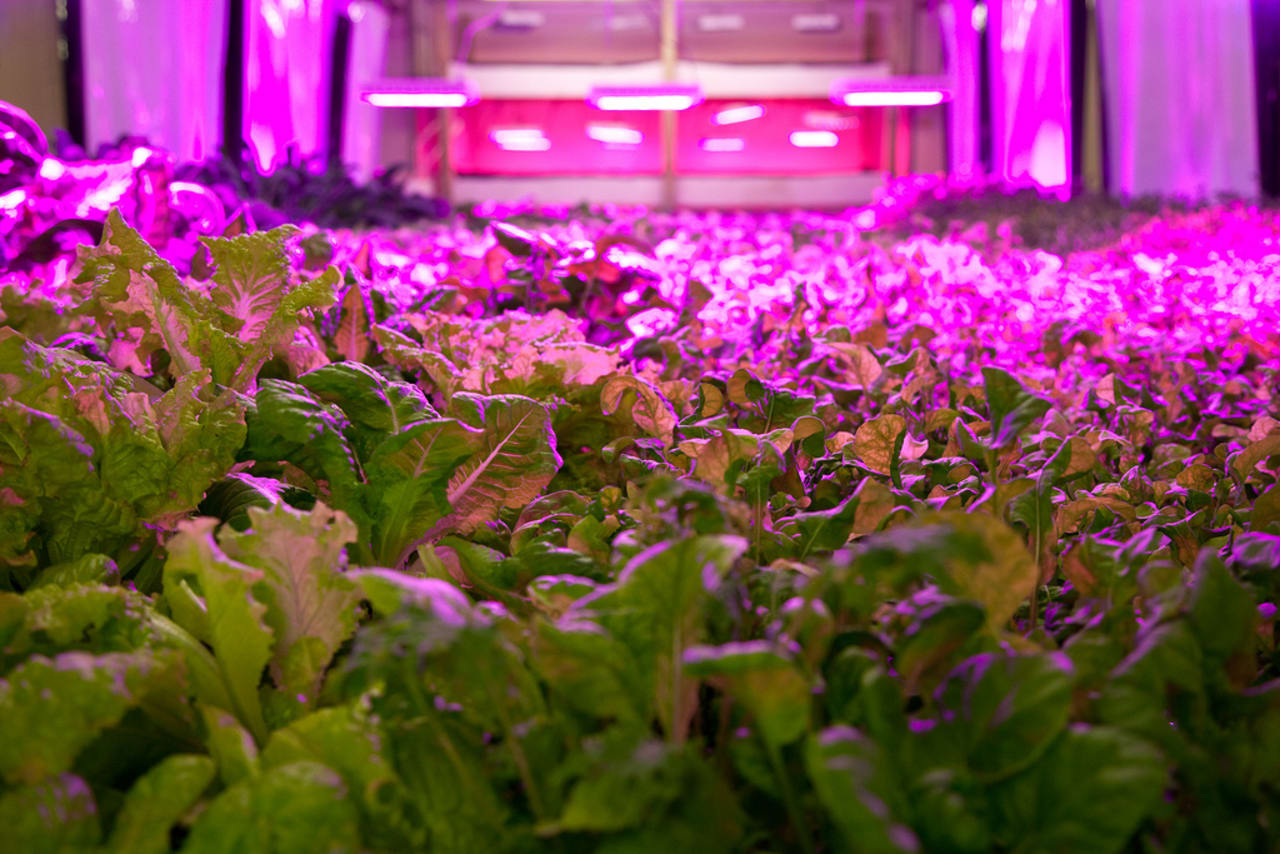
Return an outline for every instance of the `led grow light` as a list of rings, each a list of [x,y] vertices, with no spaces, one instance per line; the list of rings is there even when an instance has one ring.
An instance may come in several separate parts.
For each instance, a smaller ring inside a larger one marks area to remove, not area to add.
[[[700,140],[699,146],[703,151],[710,152],[737,152],[745,150],[745,140],[741,138],[727,137],[722,138],[704,138]]]
[[[679,111],[687,109],[701,102],[703,98],[700,88],[695,85],[662,85],[658,86],[634,86],[628,87],[602,86],[592,87],[586,101],[599,109],[611,111],[638,110],[666,110]]]
[[[391,108],[458,108],[474,103],[479,99],[475,88],[469,81],[432,78],[406,78],[406,79],[382,81],[365,87],[360,99],[374,107]]]
[[[920,107],[940,104],[951,99],[950,89],[945,80],[927,77],[890,77],[892,78],[870,79],[838,80],[831,87],[830,97],[833,102],[852,107]]]
[[[834,132],[821,130],[809,130],[807,131],[794,131],[789,136],[790,143],[797,148],[828,148],[837,146],[839,141],[838,137]]]
[[[524,141],[545,138],[543,130],[538,127],[515,127],[513,128],[498,128],[490,132],[489,136],[496,143]]]
[[[639,145],[643,140],[643,133],[636,129],[624,126],[612,125],[588,124],[586,131],[588,137],[601,143],[628,145]]]
[[[757,104],[726,108],[716,113],[713,119],[715,125],[726,125],[740,123],[760,118],[764,115],[764,106]]]
[[[489,138],[502,149],[509,151],[545,151],[550,149],[550,142],[545,136],[541,128],[533,127],[523,127],[521,128],[502,128],[493,130],[489,134]]]

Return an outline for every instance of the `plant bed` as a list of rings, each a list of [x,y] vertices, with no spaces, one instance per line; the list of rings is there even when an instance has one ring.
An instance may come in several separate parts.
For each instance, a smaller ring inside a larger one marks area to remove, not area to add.
[[[1236,204],[1152,213],[1099,246],[1062,255],[1019,244],[1017,228],[962,228],[945,237],[863,230],[858,214],[666,214],[610,209],[505,222],[476,211],[439,225],[389,231],[256,230],[239,217],[218,237],[170,228],[157,249],[115,211],[93,247],[51,247],[0,275],[0,815],[11,851],[930,851],[1265,851],[1280,824],[1280,698],[1275,611],[1280,587],[1280,357],[1275,214]],[[25,240],[44,227],[26,200],[2,233]]]

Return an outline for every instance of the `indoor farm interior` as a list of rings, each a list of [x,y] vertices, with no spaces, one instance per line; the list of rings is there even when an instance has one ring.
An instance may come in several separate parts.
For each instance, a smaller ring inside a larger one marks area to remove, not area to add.
[[[252,133],[192,151],[189,141],[136,112],[139,128],[99,138],[46,129],[32,104],[0,103],[0,847],[4,852],[1273,852],[1280,836],[1280,113],[1251,112],[1253,126],[1276,150],[1253,153],[1251,192],[1210,166],[1154,186],[1107,151],[1138,135],[1112,121],[1100,152],[1066,139],[1058,166],[1033,156],[1044,139],[987,117],[960,146],[922,116],[917,76],[895,70],[882,91],[909,95],[884,121],[868,119],[845,203],[780,204],[771,196],[706,205],[706,188],[679,167],[682,148],[655,147],[634,198],[611,195],[598,173],[565,198],[552,154],[573,110],[542,141],[499,148],[510,164],[496,164],[483,85],[456,109],[428,100],[395,111],[370,93],[438,96],[447,86],[418,82],[363,89],[349,78],[347,121],[380,124],[382,149],[397,144],[397,121],[416,127],[416,146],[362,174],[358,160]],[[1026,52],[1060,60],[1071,93],[1069,35],[1096,46],[1148,2],[928,4],[984,34],[1027,21]],[[231,2],[245,67],[274,8],[282,41],[314,6],[341,16],[338,57],[361,56],[352,27],[381,15],[391,67],[398,4]],[[792,144],[785,193],[824,192],[810,175],[807,142],[761,106],[759,140],[770,127]],[[451,24],[476,40],[465,64],[511,63],[499,38],[454,9]],[[545,48],[529,31],[571,3],[460,4],[526,11],[521,44]],[[939,92],[957,115],[966,97],[985,116],[994,96],[967,94],[952,64]],[[668,101],[642,116],[666,137],[688,113]],[[1257,3],[1247,46],[1280,66]],[[608,157],[645,159],[624,133],[593,139]],[[96,4],[70,4],[89,58]],[[704,4],[721,16],[743,6],[747,30],[764,1]],[[880,116],[886,107],[847,101],[830,115]],[[1000,74],[1018,51],[992,37]],[[858,3],[803,3],[812,17]],[[433,128],[454,141],[430,151],[422,135]],[[908,4],[870,3],[886,22]]]

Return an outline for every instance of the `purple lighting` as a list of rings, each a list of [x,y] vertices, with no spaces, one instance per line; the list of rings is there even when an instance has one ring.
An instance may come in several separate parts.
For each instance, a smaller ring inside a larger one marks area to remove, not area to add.
[[[361,99],[372,106],[384,108],[458,108],[474,103],[478,100],[478,95],[472,85],[466,81],[458,81],[427,78],[384,81],[368,86],[361,95]]]
[[[836,81],[831,88],[831,100],[839,104],[855,107],[934,106],[951,99],[950,88],[935,78],[909,77]]]
[[[764,115],[764,106],[757,104],[727,108],[716,113],[713,120],[716,125],[727,125],[745,122],[760,118]]]
[[[678,111],[685,110],[701,102],[703,98],[701,91],[696,85],[664,85],[658,86],[608,87],[600,86],[591,88],[587,101],[598,109],[610,111],[637,110],[667,110]]]
[[[795,131],[790,134],[789,140],[792,145],[798,148],[827,148],[836,147],[839,141],[838,137],[834,132],[822,130],[812,130],[808,131]]]

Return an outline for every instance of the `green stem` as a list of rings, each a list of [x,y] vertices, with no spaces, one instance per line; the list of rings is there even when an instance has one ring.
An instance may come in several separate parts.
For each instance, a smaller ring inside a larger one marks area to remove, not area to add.
[[[1030,628],[1033,632],[1037,628],[1038,616],[1038,592],[1040,584],[1040,567],[1042,543],[1042,533],[1037,523],[1034,539],[1034,552],[1033,559],[1035,567],[1036,578],[1031,596],[1030,609]]]
[[[761,736],[769,760],[780,787],[789,820],[800,842],[801,848],[806,854],[814,854],[813,842],[807,823],[796,799],[789,775],[786,770],[777,747]]]
[[[684,741],[684,733],[681,724],[683,717],[683,710],[681,700],[682,662],[681,630],[677,625],[673,633],[672,645],[671,682],[670,690],[672,694],[671,703],[671,730],[669,736],[673,744],[682,745]]]
[[[502,703],[501,698],[495,690],[491,680],[484,679],[485,689],[490,701],[493,705],[503,729],[505,741],[509,747],[529,800],[530,806],[535,816],[540,820],[545,817],[545,805],[538,787],[526,754]]]

